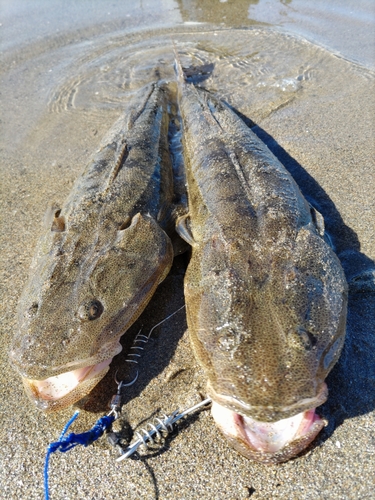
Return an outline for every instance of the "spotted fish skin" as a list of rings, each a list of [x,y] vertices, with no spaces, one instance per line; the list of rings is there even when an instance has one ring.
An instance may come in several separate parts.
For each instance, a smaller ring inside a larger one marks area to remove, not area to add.
[[[178,220],[178,231],[192,246],[192,254],[185,278],[185,292],[188,326],[193,349],[208,378],[208,392],[214,402],[213,415],[220,428],[237,450],[250,458],[267,463],[284,461],[298,453],[312,441],[324,424],[311,410],[327,399],[325,379],[340,355],[345,336],[347,297],[347,286],[340,262],[313,221],[312,211],[292,177],[265,145],[225,103],[208,92],[185,82],[179,69],[179,101],[183,127],[189,211],[188,217]],[[276,423],[284,422],[299,429],[285,444],[271,443]],[[287,419],[301,414],[302,421],[289,423]],[[259,436],[266,432],[269,437],[259,444]],[[255,424],[252,431],[246,420]],[[266,431],[263,424],[270,424]]]
[[[68,406],[88,393],[105,374],[114,355],[121,351],[119,339],[144,309],[159,283],[164,279],[170,268],[173,258],[173,250],[168,234],[169,212],[173,196],[173,177],[168,148],[168,100],[166,89],[155,83],[145,87],[136,94],[123,114],[103,140],[101,146],[77,181],[64,205],[51,211],[46,230],[39,241],[31,267],[29,280],[20,299],[18,311],[19,326],[14,338],[10,354],[12,362],[22,376],[27,393],[39,408],[49,411]]]

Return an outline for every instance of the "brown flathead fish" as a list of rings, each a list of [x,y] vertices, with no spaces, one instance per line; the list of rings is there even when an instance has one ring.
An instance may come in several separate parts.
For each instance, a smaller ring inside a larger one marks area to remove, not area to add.
[[[120,338],[144,309],[159,283],[164,279],[170,268],[173,258],[172,244],[166,232],[173,193],[172,169],[168,149],[168,128],[167,97],[164,89],[156,84],[143,88],[134,98],[126,111],[103,141],[102,146],[93,157],[62,207],[51,211],[48,226],[38,244],[31,268],[30,277],[19,303],[19,326],[11,348],[11,360],[21,375],[27,392],[38,408],[49,411],[59,409],[74,403],[88,393],[106,373],[113,357],[121,351]]]
[[[308,204],[291,176],[265,145],[226,104],[209,93],[185,82],[179,69],[179,98],[183,127],[189,209],[189,215],[179,220],[179,233],[192,245],[192,254],[185,279],[185,293],[188,325],[193,349],[208,378],[208,392],[213,401],[212,414],[217,424],[234,448],[247,457],[266,463],[282,462],[297,454],[313,440],[325,423],[314,411],[327,397],[326,377],[339,357],[345,338],[347,286],[340,262],[324,238],[324,228],[314,222],[320,218]]]

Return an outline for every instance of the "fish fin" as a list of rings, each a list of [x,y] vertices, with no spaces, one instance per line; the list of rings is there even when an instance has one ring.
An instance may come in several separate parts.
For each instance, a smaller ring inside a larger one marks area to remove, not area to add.
[[[132,218],[128,215],[129,216],[124,217],[123,222],[119,225],[118,230],[121,231],[125,230],[126,229],[130,226],[132,222]]]
[[[316,209],[309,203],[309,206],[312,219],[315,226],[317,230],[319,235],[324,239],[325,227],[324,219],[320,212]]]
[[[129,154],[130,149],[129,148],[126,142],[124,142],[121,146],[119,152],[115,165],[110,177],[109,183],[113,183],[116,178],[120,170],[123,166]]]
[[[166,233],[155,220],[151,215],[138,212],[131,219],[129,216],[124,219],[124,223],[119,226],[117,233],[117,237],[114,245],[118,248],[126,248],[127,244],[128,238],[133,237],[139,233],[148,235],[154,240],[157,234],[161,234],[163,238],[170,240],[169,236]],[[134,236],[128,236],[132,234]]]
[[[176,231],[182,239],[188,243],[189,245],[193,246],[197,245],[193,237],[190,229],[188,226],[188,219],[190,219],[189,213],[178,218],[176,222]]]
[[[189,250],[190,246],[190,243],[186,242],[186,239],[182,239],[178,233],[176,225],[178,220],[182,215],[186,215],[187,208],[185,203],[181,202],[182,203],[173,204],[169,205],[165,217],[161,220],[159,220],[160,211],[158,215],[157,221],[161,227],[166,233],[170,237],[173,247],[174,252],[174,256],[182,254]]]
[[[178,54],[176,45],[174,41],[173,42],[173,49],[175,57],[175,70],[178,82],[181,85],[187,82],[186,81],[186,80],[184,72],[182,66],[180,58]]]
[[[65,231],[65,217],[61,215],[61,208],[56,204],[51,204],[47,209],[45,213],[43,222],[43,226],[52,231],[57,232],[61,232]]]
[[[56,215],[57,214],[59,213],[59,211],[55,213],[55,215],[55,216],[52,222],[51,229],[51,231],[58,232],[64,232],[66,227],[65,221],[65,217],[64,216]]]
[[[309,203],[310,211],[314,225],[316,228],[320,237],[335,251],[335,246],[331,237],[327,231],[326,232],[324,218],[320,212],[314,207]]]
[[[120,247],[125,246],[123,242],[126,241],[127,235],[128,233],[136,230],[145,223],[145,217],[139,212],[132,217],[128,216],[124,219],[124,221],[118,228],[116,241],[116,245]]]

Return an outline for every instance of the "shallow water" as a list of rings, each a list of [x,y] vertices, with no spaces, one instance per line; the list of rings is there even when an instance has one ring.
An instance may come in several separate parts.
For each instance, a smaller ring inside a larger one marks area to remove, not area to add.
[[[16,304],[23,285],[46,207],[53,201],[63,201],[87,161],[134,91],[155,78],[174,80],[172,40],[176,43],[184,66],[205,67],[200,84],[217,93],[250,120],[256,132],[291,171],[306,196],[320,208],[349,278],[359,276],[349,302],[348,338],[342,358],[328,380],[330,399],[320,410],[330,423],[308,454],[281,466],[264,467],[237,456],[217,433],[208,411],[202,414],[168,443],[166,453],[152,454],[147,461],[130,461],[115,465],[115,453],[103,439],[94,446],[53,457],[51,468],[51,498],[111,498],[119,494],[132,498],[371,498],[373,487],[375,382],[374,293],[360,276],[370,276],[374,266],[374,95],[372,2],[336,2],[268,1],[164,1],[141,2],[82,2],[66,7],[66,2],[24,1],[0,2],[2,45],[1,88],[1,260],[2,332],[2,422],[0,432],[4,461],[1,484],[7,498],[40,498],[45,444],[56,439],[72,410],[47,416],[32,408],[6,358],[9,342],[16,325]],[[159,414],[192,404],[205,389],[205,381],[191,354],[183,312],[159,329],[147,352],[138,385],[129,392],[126,418],[134,428],[159,408]],[[86,405],[73,430],[79,432],[88,429],[101,414],[116,387],[112,379],[117,367],[124,372],[125,350],[141,323],[147,329],[181,305],[185,259],[181,256],[124,345],[124,351]]]

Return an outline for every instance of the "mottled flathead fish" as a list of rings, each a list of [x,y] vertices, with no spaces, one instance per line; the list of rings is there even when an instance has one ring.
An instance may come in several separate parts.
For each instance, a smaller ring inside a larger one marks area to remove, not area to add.
[[[282,462],[298,454],[312,441],[326,423],[314,412],[327,398],[325,379],[340,355],[345,336],[347,285],[338,259],[326,240],[321,216],[306,201],[292,177],[268,149],[226,103],[206,91],[186,82],[177,60],[179,105],[182,123],[189,212],[177,221],[177,231],[193,248],[185,279],[185,291],[188,325],[193,349],[208,378],[208,394],[213,399],[212,412],[215,421],[234,448],[247,457],[266,463]],[[38,244],[28,281],[19,304],[19,326],[11,350],[11,358],[21,375],[28,395],[41,410],[56,410],[72,404],[87,394],[105,374],[112,359],[121,349],[119,339],[140,314],[172,265],[173,249],[169,235],[174,194],[171,159],[168,147],[168,99],[165,86],[153,84],[139,91],[78,180],[64,205],[51,211],[46,230]]]
[[[89,163],[62,208],[51,210],[46,229],[38,244],[30,272],[30,277],[19,302],[19,327],[11,348],[11,360],[21,374],[27,394],[38,407],[46,411],[59,409],[72,404],[90,392],[107,371],[112,358],[121,351],[119,339],[144,309],[158,285],[168,273],[173,259],[173,250],[170,238],[166,233],[173,196],[173,177],[168,145],[168,99],[164,88],[153,83],[138,92],[123,115],[104,139],[101,147]]]
[[[321,217],[309,206],[292,177],[265,145],[223,101],[185,81],[180,64],[177,60],[179,87],[179,105],[182,118],[185,165],[187,181],[189,213],[178,220],[178,232],[193,248],[185,279],[185,295],[188,326],[193,349],[208,378],[208,394],[213,399],[212,412],[213,418],[232,446],[245,456],[264,463],[283,462],[296,455],[312,441],[326,423],[314,412],[327,398],[326,378],[339,356],[344,342],[347,304],[347,284],[338,258],[325,240]]]

